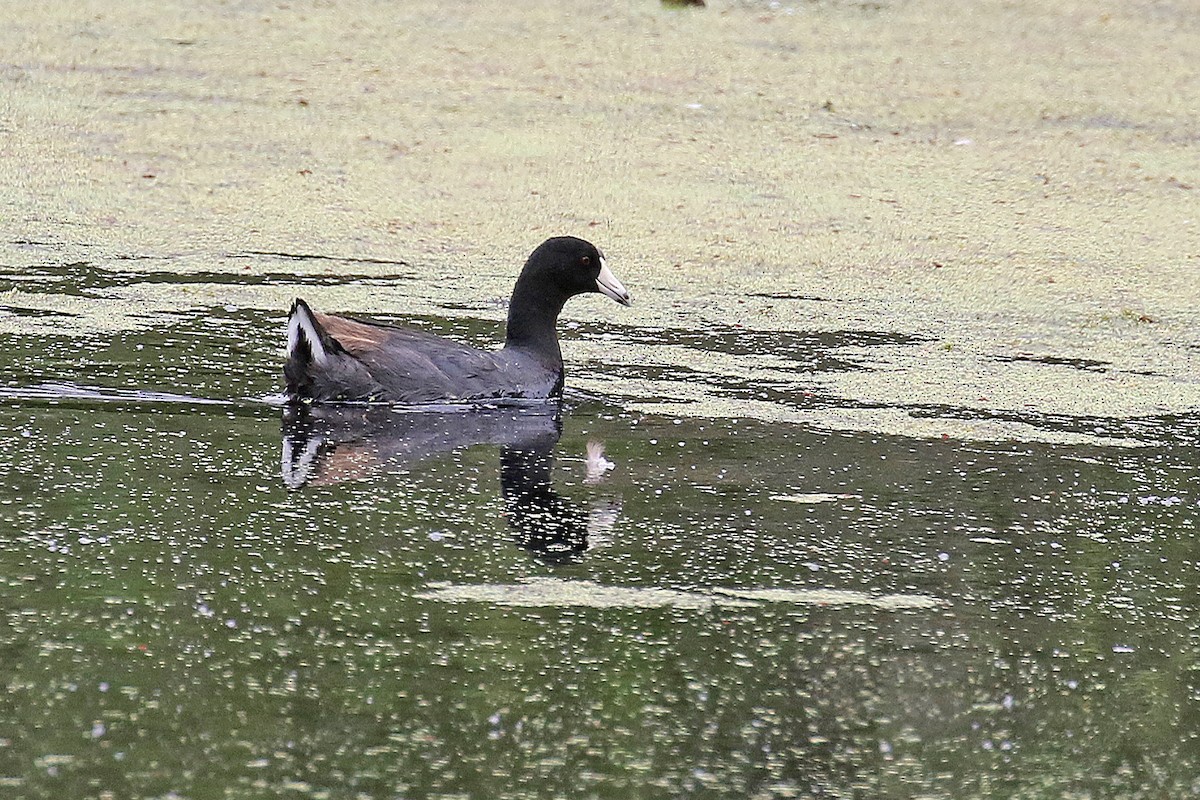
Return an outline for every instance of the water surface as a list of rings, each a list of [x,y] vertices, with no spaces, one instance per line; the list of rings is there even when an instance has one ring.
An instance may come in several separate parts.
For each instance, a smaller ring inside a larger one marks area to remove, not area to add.
[[[334,418],[286,418],[277,402],[281,311],[200,304],[108,333],[74,325],[72,314],[22,311],[36,328],[1,337],[0,438],[0,667],[7,690],[0,706],[0,783],[9,797],[1183,797],[1200,791],[1196,422],[1185,418],[1016,420],[1043,431],[1089,432],[1088,444],[919,438],[738,417],[636,412],[610,362],[583,357],[568,382],[612,387],[611,394],[573,392],[562,408],[414,411],[351,409]],[[728,330],[683,333],[599,323],[567,329],[567,344],[615,351],[657,343],[696,351],[695,368],[653,377],[680,386],[703,379],[719,390],[764,393],[761,402],[801,408],[828,400],[721,374],[703,354],[793,352],[796,372],[863,369],[838,349],[906,346],[870,331],[760,339]],[[75,268],[52,272],[58,293],[102,296],[145,281]],[[416,321],[474,342],[489,341],[494,323],[460,314]],[[967,410],[898,407],[898,413],[950,418]]]

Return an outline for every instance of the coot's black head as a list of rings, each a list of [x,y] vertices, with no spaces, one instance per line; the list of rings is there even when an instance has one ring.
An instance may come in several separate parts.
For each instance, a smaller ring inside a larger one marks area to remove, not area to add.
[[[536,290],[548,299],[553,298],[563,301],[575,295],[593,292],[602,293],[619,303],[628,306],[631,302],[631,295],[608,268],[600,251],[593,244],[575,237],[552,237],[535,249],[528,259],[518,281],[527,290]]]

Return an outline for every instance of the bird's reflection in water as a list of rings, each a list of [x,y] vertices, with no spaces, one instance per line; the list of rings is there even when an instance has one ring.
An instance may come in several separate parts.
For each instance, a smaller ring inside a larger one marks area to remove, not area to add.
[[[521,545],[549,560],[572,560],[608,534],[619,512],[620,502],[611,498],[596,499],[590,511],[558,493],[553,485],[554,450],[563,429],[558,404],[540,404],[534,407],[406,409],[382,406],[287,406],[283,418],[282,477],[288,488],[333,484],[363,478],[376,473],[401,469],[429,456],[480,444],[499,445],[501,490],[507,519]],[[589,442],[585,483],[594,484],[611,464],[603,459],[602,446]]]

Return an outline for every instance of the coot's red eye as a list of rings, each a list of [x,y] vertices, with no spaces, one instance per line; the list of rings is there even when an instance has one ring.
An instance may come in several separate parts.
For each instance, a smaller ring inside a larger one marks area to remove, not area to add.
[[[586,255],[582,257],[581,262],[584,266],[589,266],[590,264],[590,257]]]

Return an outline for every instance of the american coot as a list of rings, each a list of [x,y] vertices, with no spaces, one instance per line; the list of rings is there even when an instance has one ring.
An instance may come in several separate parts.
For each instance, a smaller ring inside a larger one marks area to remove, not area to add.
[[[313,312],[302,299],[297,298],[289,315],[285,373],[289,401],[336,402],[367,401],[410,404],[552,398],[561,396],[564,372],[555,321],[568,298],[582,293],[601,292],[622,305],[630,305],[630,294],[608,268],[601,254],[594,245],[574,237],[550,238],[532,252],[516,282],[509,305],[505,344],[499,351],[484,351],[424,332],[390,326],[369,324],[344,317]]]

